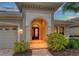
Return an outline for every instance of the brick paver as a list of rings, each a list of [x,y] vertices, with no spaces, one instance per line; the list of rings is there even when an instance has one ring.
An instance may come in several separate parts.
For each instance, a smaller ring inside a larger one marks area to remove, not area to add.
[[[32,56],[52,56],[50,52],[49,53],[48,49],[42,49],[38,48],[40,49],[32,49]],[[13,54],[13,53],[12,49],[0,49],[0,56],[12,56]]]
[[[48,49],[32,49],[32,56],[52,56],[50,52],[49,53]]]
[[[12,49],[0,49],[0,56],[12,56],[13,54],[13,53]]]

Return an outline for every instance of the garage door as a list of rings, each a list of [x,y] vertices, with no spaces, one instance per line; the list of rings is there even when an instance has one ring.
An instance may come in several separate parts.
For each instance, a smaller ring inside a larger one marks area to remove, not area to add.
[[[6,26],[0,26],[0,49],[5,48],[12,48],[13,47],[13,43],[16,42],[14,41],[18,39],[17,28],[18,27]]]

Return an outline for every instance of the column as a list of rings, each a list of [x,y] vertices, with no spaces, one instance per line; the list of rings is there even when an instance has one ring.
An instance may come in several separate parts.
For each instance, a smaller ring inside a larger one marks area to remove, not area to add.
[[[18,24],[18,42],[20,42],[20,31],[19,33],[20,26]]]
[[[51,32],[54,32],[54,11],[52,9],[51,18]]]
[[[27,21],[26,16],[26,11],[24,9],[22,12],[22,24],[23,34],[23,38],[22,39],[26,41],[29,41],[29,24],[26,24]]]
[[[54,33],[54,22],[53,15],[54,17],[53,12],[54,11],[51,11],[50,20],[48,23],[48,34],[52,33],[53,31]]]
[[[22,12],[22,24],[23,34],[22,39],[25,40],[26,40],[26,35],[27,37],[26,32],[26,14],[24,13],[26,13],[23,9]]]

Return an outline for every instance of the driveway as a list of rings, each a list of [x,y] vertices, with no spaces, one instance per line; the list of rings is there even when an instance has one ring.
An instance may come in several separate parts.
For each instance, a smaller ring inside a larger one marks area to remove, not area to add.
[[[13,53],[12,49],[0,49],[0,56],[12,56],[13,54]]]

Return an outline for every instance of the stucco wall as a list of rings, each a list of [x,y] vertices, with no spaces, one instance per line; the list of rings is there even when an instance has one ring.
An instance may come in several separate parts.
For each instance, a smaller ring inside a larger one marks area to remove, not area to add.
[[[26,32],[24,32],[24,35],[26,33],[26,38],[26,39],[30,39],[30,26],[32,21],[36,18],[40,18],[44,19],[47,23],[47,32],[46,30],[47,34],[51,33],[53,24],[51,26],[51,18],[53,21],[52,17],[53,13],[52,15],[52,11],[45,10],[41,10],[31,9],[23,9],[23,14],[24,12],[23,16],[24,14],[24,19],[22,20],[24,20],[23,24],[25,24],[24,27],[26,27],[25,30]],[[25,38],[24,37],[24,39],[25,39]]]

